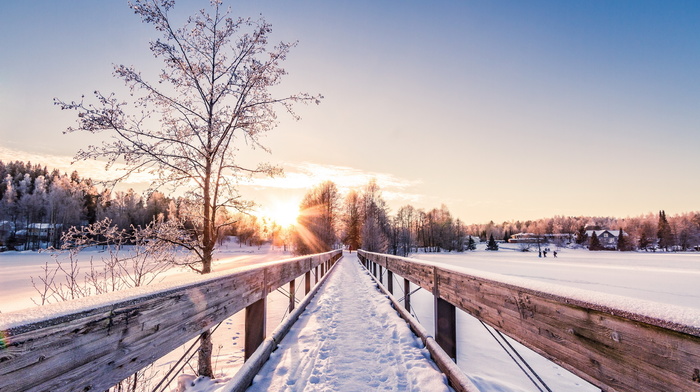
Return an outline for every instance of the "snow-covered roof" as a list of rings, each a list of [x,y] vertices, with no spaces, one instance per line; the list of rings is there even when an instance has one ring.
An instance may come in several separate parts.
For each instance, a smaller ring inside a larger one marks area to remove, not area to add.
[[[602,230],[586,230],[586,234],[590,237],[595,233],[597,237],[600,237],[603,233],[607,232],[611,234],[612,236],[616,237],[620,236],[619,235],[620,230],[609,230],[606,229]],[[623,231],[623,235],[627,235],[628,234]]]

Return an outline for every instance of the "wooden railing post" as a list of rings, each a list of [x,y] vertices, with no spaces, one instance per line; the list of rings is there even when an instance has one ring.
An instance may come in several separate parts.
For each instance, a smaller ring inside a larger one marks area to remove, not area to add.
[[[383,276],[383,268],[380,264],[379,267],[379,274],[378,278],[381,283],[383,284],[382,278]]]
[[[404,308],[410,312],[410,282],[408,279],[404,278]]]
[[[295,280],[297,279],[294,279],[289,282],[289,311],[290,313],[294,310],[295,306]]]
[[[305,295],[308,295],[311,289],[311,272],[310,270],[305,273]]]
[[[245,336],[244,357],[244,361],[247,361],[248,359],[262,343],[266,337],[266,296],[245,308]]]
[[[317,284],[319,280],[319,268],[317,265],[315,268],[315,284]]]
[[[433,272],[433,282],[435,333],[435,340],[452,359],[456,361],[456,311],[455,306],[440,297],[440,280],[438,272],[438,267],[434,267]]]
[[[392,271],[387,269],[387,286],[389,293],[393,295],[393,273]]]
[[[455,361],[457,357],[456,342],[456,310],[455,306],[441,298],[437,296],[435,298],[435,340],[446,353]]]

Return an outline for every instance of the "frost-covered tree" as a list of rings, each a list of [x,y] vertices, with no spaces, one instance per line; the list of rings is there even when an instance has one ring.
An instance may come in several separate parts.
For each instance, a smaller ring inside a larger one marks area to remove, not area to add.
[[[361,211],[361,197],[358,192],[354,190],[350,190],[345,199],[343,207],[344,210],[342,215],[343,233],[343,242],[349,247],[351,251],[359,249],[361,244],[361,226],[362,222]]]
[[[393,231],[397,234],[395,235],[396,243],[393,249],[396,251],[393,253],[401,256],[408,256],[415,244],[415,231],[417,214],[415,208],[409,204],[400,208],[397,213],[393,223]]]
[[[83,207],[83,193],[79,186],[71,182],[70,178],[65,176],[55,176],[52,180],[48,190],[47,198],[47,220],[49,225],[54,228],[51,234],[50,242],[53,247],[59,247],[61,234],[63,230],[71,227],[80,225]]]
[[[134,174],[146,172],[154,176],[154,187],[188,188],[188,197],[196,207],[188,219],[195,224],[195,236],[177,236],[173,239],[196,256],[197,270],[202,273],[210,272],[219,229],[232,222],[220,222],[217,218],[223,209],[229,208],[243,210],[250,206],[239,195],[236,185],[241,176],[279,173],[278,169],[267,164],[249,167],[237,160],[237,152],[244,144],[268,151],[258,139],[277,125],[276,110],[281,108],[295,116],[293,103],[318,103],[321,97],[302,93],[285,96],[274,96],[270,89],[278,85],[286,73],[281,64],[295,44],[282,42],[272,48],[268,42],[272,26],[261,18],[257,20],[235,18],[216,0],[212,0],[210,10],[203,10],[188,19],[180,29],[175,27],[169,13],[174,5],[174,0],[134,0],[130,6],[143,22],[152,26],[163,36],[151,42],[150,48],[154,56],[164,62],[161,74],[148,78],[134,68],[122,65],[115,66],[115,74],[131,89],[132,97],[120,98],[113,94],[94,93],[95,103],[55,101],[61,108],[78,111],[78,126],[69,128],[68,132],[106,133],[110,138],[101,145],[89,147],[78,152],[76,159],[108,159],[108,168],[118,162],[125,164],[126,170],[115,182]],[[200,358],[200,375],[212,376],[211,361],[207,364]]]
[[[389,243],[388,242],[390,227],[388,215],[388,208],[381,194],[381,191],[376,181],[373,178],[364,189],[362,201],[362,213],[363,221],[361,235],[363,249],[372,252],[378,252],[382,253],[387,251]]]
[[[228,10],[223,10],[219,1],[212,1],[211,14],[204,10],[189,19],[183,28],[177,29],[171,24],[169,13],[175,2],[164,0],[131,2],[133,11],[162,34],[162,38],[151,42],[151,52],[165,64],[160,76],[149,80],[134,68],[121,65],[115,66],[115,73],[136,95],[134,102],[123,101],[112,94],[95,93],[96,103],[55,101],[63,109],[78,110],[79,126],[69,128],[67,132],[84,131],[95,133],[107,133],[113,138],[99,146],[90,146],[76,155],[78,159],[108,158],[110,166],[120,160],[126,164],[127,170],[116,182],[136,173],[147,172],[155,176],[155,186],[188,187],[190,195],[201,207],[198,215],[199,241],[180,244],[199,256],[202,273],[211,272],[211,258],[218,230],[216,216],[226,207],[244,209],[249,205],[240,199],[235,183],[237,178],[254,173],[275,174],[279,169],[266,164],[246,168],[237,160],[236,153],[242,143],[267,150],[259,141],[260,136],[277,125],[275,109],[280,106],[293,114],[292,105],[296,102],[318,102],[320,98],[306,94],[277,97],[272,95],[270,88],[279,84],[286,73],[281,64],[295,44],[286,43],[270,48],[268,42],[271,26],[265,20],[233,19]]]
[[[11,175],[7,174],[3,182],[3,194],[1,199],[0,197],[0,219],[6,232],[4,233],[3,238],[0,238],[4,246],[8,246],[12,249],[15,243],[16,225],[18,217],[17,198]]]
[[[295,252],[298,254],[310,254],[328,251],[332,249],[337,239],[336,231],[339,218],[339,192],[336,185],[331,181],[325,181],[307,192],[300,205],[300,212],[295,239]]]

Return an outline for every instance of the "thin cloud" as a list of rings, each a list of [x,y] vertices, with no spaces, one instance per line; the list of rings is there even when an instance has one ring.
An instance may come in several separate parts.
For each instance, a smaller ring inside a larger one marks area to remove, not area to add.
[[[425,196],[411,191],[423,181],[400,178],[390,173],[370,172],[346,166],[328,165],[306,162],[284,164],[285,175],[281,177],[269,178],[254,178],[241,180],[240,185],[254,188],[259,191],[279,192],[285,190],[302,190],[309,189],[324,181],[331,180],[337,185],[341,192],[345,193],[352,189],[360,190],[374,178],[381,188],[384,199],[396,205],[409,204],[415,204],[425,200]],[[76,170],[82,178],[90,178],[96,181],[107,181],[115,179],[120,173],[124,166],[117,163],[109,171],[105,170],[106,162],[96,161],[77,161],[73,164],[73,157],[48,154],[31,153],[0,146],[0,160],[30,162],[44,166],[49,170],[57,169],[61,172],[70,173]],[[119,183],[123,186],[147,185],[153,183],[154,177],[148,173],[138,173]]]
[[[423,181],[403,179],[389,173],[371,172],[363,171],[359,169],[345,166],[329,165],[307,162],[300,163],[288,163],[284,165],[285,176],[276,178],[253,178],[241,184],[251,186],[260,189],[286,189],[290,190],[309,189],[324,181],[330,180],[334,182],[343,193],[351,189],[360,189],[370,182],[374,178],[380,187],[386,200],[405,203],[413,203],[422,200],[424,196],[410,191],[414,187],[420,185]]]

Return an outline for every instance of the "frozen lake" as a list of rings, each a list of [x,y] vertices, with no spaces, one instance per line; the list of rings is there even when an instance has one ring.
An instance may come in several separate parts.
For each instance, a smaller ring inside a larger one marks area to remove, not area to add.
[[[519,246],[510,244],[500,244],[500,251],[484,251],[484,245],[479,246],[478,251],[461,253],[415,253],[412,258],[444,264],[458,268],[482,271],[531,280],[537,282],[592,291],[598,293],[629,297],[631,302],[637,299],[692,308],[700,310],[700,253],[596,252],[582,250],[558,249],[558,258],[553,258],[551,251],[546,258],[539,258],[537,252],[521,252]],[[458,344],[457,364],[469,375],[482,392],[537,392],[538,390],[500,347],[482,325],[474,318],[458,310],[457,314]],[[591,385],[528,349],[511,340],[520,353],[553,391],[575,391],[600,392],[599,388]],[[410,298],[420,323],[433,333],[432,295],[420,289]]]
[[[559,249],[557,258],[553,258],[550,251],[546,258],[539,258],[537,252],[520,252],[518,245],[502,244],[500,250],[494,252],[482,251],[459,253],[421,253],[411,256],[419,259],[524,278],[594,291],[689,307],[700,308],[700,253],[694,252],[682,253],[622,252],[606,251],[594,252],[583,250]]]

